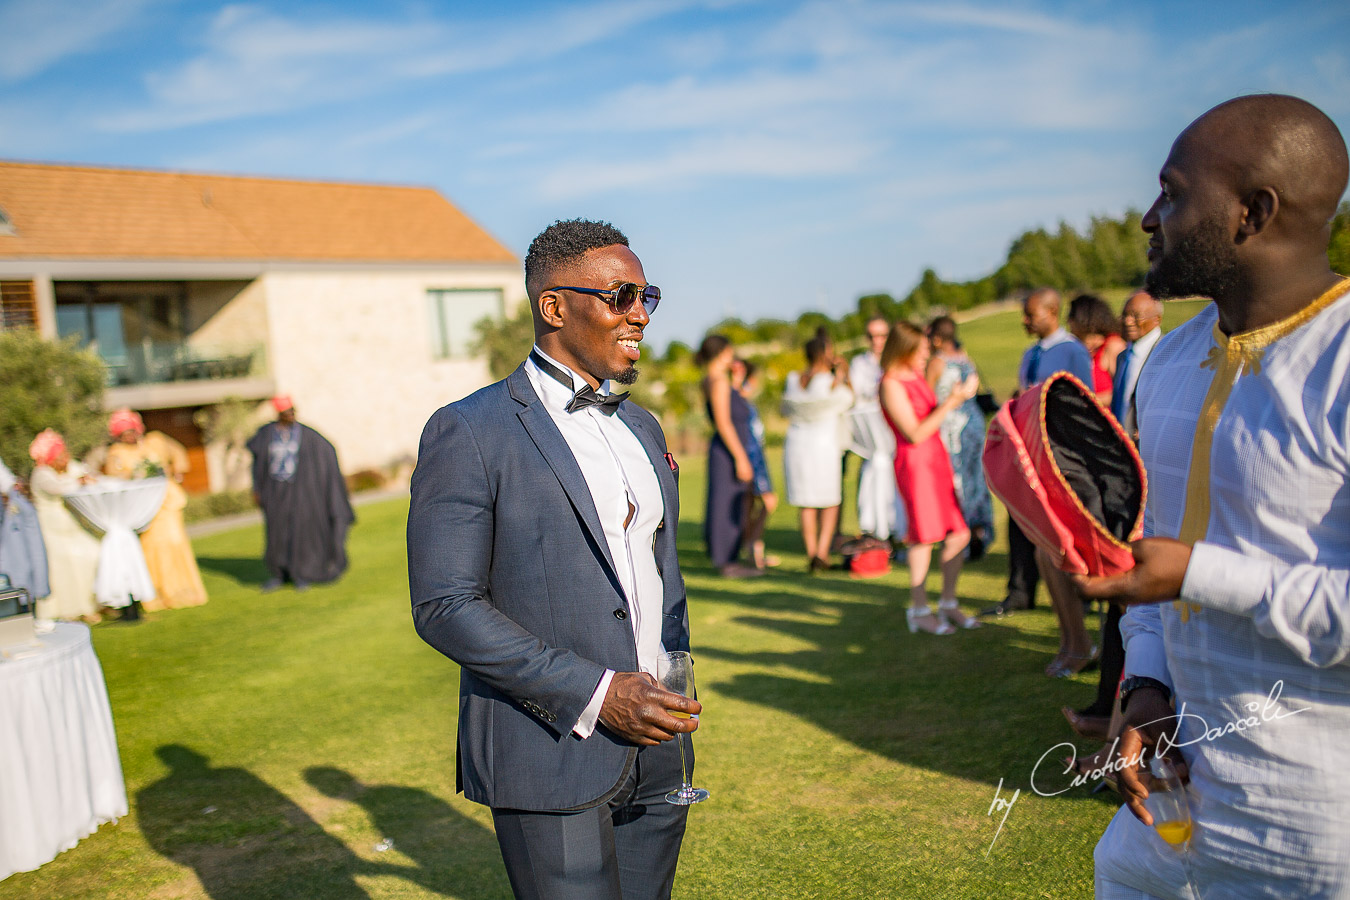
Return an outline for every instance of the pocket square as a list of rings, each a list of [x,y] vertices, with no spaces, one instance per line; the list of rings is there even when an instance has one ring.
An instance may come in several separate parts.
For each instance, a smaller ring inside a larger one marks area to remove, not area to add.
[[[667,452],[664,456],[672,472],[678,474],[679,467],[675,459],[671,453]]]

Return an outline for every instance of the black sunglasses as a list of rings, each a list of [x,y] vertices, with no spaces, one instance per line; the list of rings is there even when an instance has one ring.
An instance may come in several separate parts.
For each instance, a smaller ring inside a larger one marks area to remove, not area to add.
[[[566,290],[601,297],[617,315],[626,315],[640,298],[648,316],[653,314],[659,303],[661,295],[659,287],[650,284],[642,286],[632,283],[624,283],[612,290],[606,290],[572,286],[557,286],[545,289],[551,291]]]

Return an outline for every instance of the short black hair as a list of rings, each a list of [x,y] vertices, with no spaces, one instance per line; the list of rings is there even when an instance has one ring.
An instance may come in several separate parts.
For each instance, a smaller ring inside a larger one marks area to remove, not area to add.
[[[525,256],[524,267],[527,292],[531,300],[537,302],[539,294],[547,286],[550,273],[557,267],[580,257],[590,250],[616,245],[629,246],[629,241],[623,233],[609,223],[580,219],[555,221],[534,238]]]

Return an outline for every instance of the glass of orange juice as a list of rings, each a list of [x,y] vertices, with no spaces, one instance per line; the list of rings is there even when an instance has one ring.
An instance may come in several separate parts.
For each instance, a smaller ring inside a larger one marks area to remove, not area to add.
[[[691,655],[685,651],[674,651],[661,654],[658,659],[658,680],[664,688],[680,695],[692,698],[696,697]],[[667,802],[677,805],[690,805],[709,799],[709,791],[692,786],[687,767],[683,733],[677,733],[676,738],[680,749],[682,781],[681,787],[668,793],[665,798]],[[671,715],[681,718],[690,718],[687,713],[667,710]]]
[[[1192,835],[1192,819],[1186,790],[1174,768],[1168,760],[1161,756],[1155,755],[1148,765],[1154,780],[1144,804],[1152,816],[1154,828],[1163,841],[1180,851],[1184,851],[1189,843]]]

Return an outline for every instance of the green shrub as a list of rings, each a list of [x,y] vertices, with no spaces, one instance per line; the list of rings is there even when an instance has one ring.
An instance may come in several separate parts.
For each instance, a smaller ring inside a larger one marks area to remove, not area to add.
[[[184,512],[184,518],[187,523],[202,521],[224,516],[246,512],[256,509],[251,489],[244,489],[200,495],[189,496]]]
[[[387,479],[385,474],[375,469],[363,469],[346,475],[345,479],[349,495],[365,491],[383,488]]]
[[[27,450],[35,436],[48,426],[63,434],[72,459],[79,459],[103,441],[106,418],[102,402],[106,372],[104,364],[95,354],[77,349],[72,342],[55,342],[44,339],[36,331],[21,329],[0,333],[0,457],[16,476],[28,478],[34,465]]]

